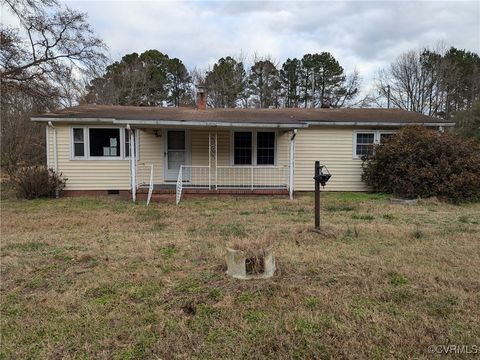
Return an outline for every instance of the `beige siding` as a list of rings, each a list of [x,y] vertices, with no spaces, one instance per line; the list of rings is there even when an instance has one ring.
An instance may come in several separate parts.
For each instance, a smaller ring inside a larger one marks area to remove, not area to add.
[[[71,126],[67,125],[57,125],[57,132],[58,160],[58,170],[68,179],[66,185],[66,190],[126,190],[130,188],[130,168],[128,159],[123,160],[70,160],[70,132]]]
[[[163,182],[164,152],[164,147],[162,130],[160,129],[156,131],[157,135],[155,135],[155,130],[151,129],[139,130],[138,141],[139,153],[137,170],[139,179],[140,182],[142,177],[149,178],[150,170],[148,167],[144,167],[143,165],[153,165],[154,173],[154,183],[158,184]]]
[[[361,179],[361,160],[357,159],[353,159],[353,128],[341,128],[311,127],[311,128],[299,130],[296,138],[295,169],[295,191],[309,191],[314,190],[314,183],[313,179],[314,165],[315,160],[319,160],[327,166],[333,176],[324,189],[331,191],[363,191],[368,190]]]
[[[70,160],[71,142],[71,125],[57,125],[58,168],[68,180],[66,190],[87,190],[130,189],[130,164],[129,159],[115,160]],[[162,183],[164,178],[164,139],[165,133],[160,129],[140,129],[138,133],[138,146],[139,154],[138,158],[137,179],[141,181],[148,181],[150,168],[148,166],[153,164],[154,172],[154,183]],[[191,165],[209,166],[209,130],[190,130],[189,142],[188,146],[191,151]],[[217,130],[217,153],[219,166],[231,166],[231,130]],[[277,166],[288,166],[289,156],[289,132],[277,132]],[[53,130],[49,128],[48,164],[53,168]],[[241,174],[241,170],[234,170],[238,182],[250,183],[250,171],[246,169],[245,174]],[[255,181],[262,181],[263,177],[269,178],[271,174],[267,170],[255,172]],[[231,170],[223,170],[225,181],[230,181]],[[218,180],[222,181],[222,175],[220,170]]]
[[[291,133],[289,132],[278,132],[277,137],[277,165],[280,166],[288,166],[289,164],[289,148]]]
[[[190,133],[191,165],[204,166],[209,166],[209,130],[191,130]]]

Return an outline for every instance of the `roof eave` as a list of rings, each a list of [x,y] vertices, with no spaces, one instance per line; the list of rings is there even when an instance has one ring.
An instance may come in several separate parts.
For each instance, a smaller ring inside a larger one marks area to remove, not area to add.
[[[115,119],[113,118],[71,118],[67,117],[63,118],[55,117],[31,117],[31,121],[38,122],[64,122],[81,123],[90,122],[109,123],[113,123]]]
[[[330,121],[307,121],[308,126],[377,126],[394,127],[410,125],[438,126],[451,127],[455,125],[455,123],[439,122],[395,122],[375,121],[377,122],[369,121],[370,122],[364,121],[344,121],[340,122]]]
[[[143,125],[174,126],[208,127],[230,128],[233,127],[251,127],[274,128],[305,128],[309,125],[305,123],[267,123],[247,122],[229,121],[231,122],[223,121],[202,121],[180,120],[134,120],[126,119],[124,120],[114,120],[113,123],[118,124]]]
[[[82,123],[96,122],[101,123],[108,123],[122,125],[129,124],[135,126],[135,125],[178,126],[203,127],[251,127],[274,128],[305,128],[309,126],[305,123],[265,123],[243,122],[236,122],[234,121],[230,122],[222,121],[224,122],[211,121],[169,120],[140,120],[124,119],[120,120],[112,118],[68,118],[46,117],[32,117],[31,120],[37,122],[59,122]]]
[[[316,121],[300,120],[295,123],[257,123],[253,122],[223,121],[206,121],[184,120],[142,120],[106,118],[73,118],[67,117],[63,118],[57,117],[31,117],[31,120],[37,122],[58,122],[81,123],[106,123],[122,125],[128,124],[133,125],[166,126],[178,126],[232,128],[233,127],[251,127],[274,128],[306,128],[310,126],[374,126],[395,127],[411,125],[437,126],[452,127],[456,124],[452,122],[401,122],[371,121]]]

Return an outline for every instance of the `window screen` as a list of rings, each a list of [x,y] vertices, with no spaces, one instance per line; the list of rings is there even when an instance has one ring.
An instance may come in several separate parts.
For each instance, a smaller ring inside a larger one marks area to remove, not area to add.
[[[74,128],[73,131],[73,145],[74,157],[83,157],[85,156],[84,137],[84,129],[82,128]]]
[[[257,165],[274,165],[275,161],[274,157],[275,157],[275,132],[257,132]]]
[[[89,131],[89,140],[90,156],[105,157],[120,157],[120,129],[91,128]]]
[[[356,155],[359,156],[368,155],[372,153],[373,149],[374,140],[375,134],[373,133],[357,133],[356,136]]]
[[[234,165],[252,165],[252,132],[234,132]]]

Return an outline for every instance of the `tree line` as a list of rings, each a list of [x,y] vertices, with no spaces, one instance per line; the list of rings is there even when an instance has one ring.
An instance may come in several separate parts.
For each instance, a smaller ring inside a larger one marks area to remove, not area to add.
[[[242,57],[226,56],[219,59],[207,70],[188,70],[182,60],[156,50],[127,54],[117,61],[109,61],[106,55],[107,46],[95,33],[87,21],[87,15],[69,8],[55,0],[1,0],[3,6],[17,18],[18,26],[0,25],[0,71],[1,167],[8,172],[22,164],[41,163],[45,161],[45,133],[43,127],[29,120],[32,115],[82,103],[114,104],[144,106],[193,106],[195,101],[195,88],[199,85],[206,86],[208,95],[207,104],[213,108],[297,108],[388,106],[409,110],[457,121],[457,132],[467,137],[480,137],[480,59],[477,53],[455,48],[414,51],[403,53],[387,67],[379,70],[372,89],[361,89],[360,75],[356,70],[349,74],[335,57],[327,52],[308,53],[299,58],[289,58],[280,64],[270,57],[256,56],[248,62]]]
[[[373,90],[360,98],[360,74],[356,71],[347,75],[340,63],[328,52],[306,54],[300,59],[287,59],[280,67],[270,57],[255,57],[251,66],[246,66],[245,61],[233,56],[221,57],[210,69],[203,71],[196,70],[189,72],[181,60],[173,58],[156,50],[149,50],[139,55],[135,53],[125,55],[121,60],[108,66],[103,76],[93,79],[87,89],[86,102],[109,104],[150,106],[171,106],[192,105],[194,101],[195,84],[207,87],[207,105],[213,108],[251,107],[256,108],[304,108],[362,106],[388,106],[448,119],[456,112],[470,110],[480,98],[480,57],[475,53],[451,47],[447,50],[432,50],[410,51],[402,54],[386,68],[378,71]]]
[[[148,50],[141,54],[134,53],[125,55],[120,61],[109,65],[103,75],[92,80],[87,88],[88,92],[83,100],[103,104],[135,105],[144,106],[176,106],[193,104],[195,87],[201,85],[207,87],[207,105],[213,108],[252,107],[260,108],[305,107],[313,108],[330,106],[339,107],[352,104],[359,92],[360,80],[357,72],[347,76],[344,69],[330,53],[305,54],[301,59],[288,59],[279,67],[270,57],[256,57],[250,67],[245,66],[245,62],[233,56],[222,57],[210,69],[203,71],[196,70],[190,73],[180,59],[172,58],[156,50]]]

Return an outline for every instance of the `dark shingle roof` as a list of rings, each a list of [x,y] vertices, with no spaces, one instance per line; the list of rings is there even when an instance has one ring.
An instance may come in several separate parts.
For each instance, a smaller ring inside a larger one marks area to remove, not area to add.
[[[300,123],[316,123],[348,123],[352,122],[373,123],[383,122],[416,124],[441,123],[450,123],[442,119],[432,117],[413,112],[397,109],[364,108],[316,109],[291,108],[273,109],[244,109],[240,108],[228,109],[215,109],[199,110],[194,108],[152,107],[146,107],[111,105],[81,105],[33,117],[34,120],[49,119],[81,119],[87,121],[91,119],[108,119],[142,121],[140,120],[171,121],[224,122],[259,123],[285,124]]]

